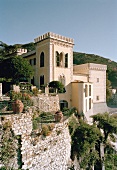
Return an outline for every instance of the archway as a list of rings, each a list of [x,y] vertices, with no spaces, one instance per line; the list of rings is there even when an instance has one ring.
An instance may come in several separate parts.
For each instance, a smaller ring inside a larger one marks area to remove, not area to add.
[[[63,108],[68,108],[68,102],[65,100],[61,100],[60,103],[60,110],[63,110]]]

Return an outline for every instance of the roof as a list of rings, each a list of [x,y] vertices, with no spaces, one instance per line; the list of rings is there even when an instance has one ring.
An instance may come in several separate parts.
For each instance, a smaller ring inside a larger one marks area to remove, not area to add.
[[[23,58],[26,58],[32,55],[36,54],[36,50],[32,50],[34,51],[31,51],[22,55]]]

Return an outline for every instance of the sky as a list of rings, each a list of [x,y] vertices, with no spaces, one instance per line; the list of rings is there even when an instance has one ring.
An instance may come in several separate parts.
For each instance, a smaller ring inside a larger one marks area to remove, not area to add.
[[[75,46],[73,50],[77,52],[82,52],[86,53],[99,55],[117,62],[117,0],[0,0],[0,40],[9,45],[16,44],[23,44],[27,43],[34,42],[34,38],[36,38],[41,35],[47,32],[52,32],[74,39]]]

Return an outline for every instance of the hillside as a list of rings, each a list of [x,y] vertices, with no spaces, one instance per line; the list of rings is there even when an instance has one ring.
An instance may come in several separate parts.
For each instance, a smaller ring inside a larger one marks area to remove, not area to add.
[[[93,54],[89,54],[78,52],[74,52],[73,55],[73,63],[79,65],[79,64],[90,63],[104,64],[107,65],[107,66],[109,70],[112,69],[113,70],[117,70],[117,63],[113,61],[112,61],[109,59],[102,57],[98,55]]]

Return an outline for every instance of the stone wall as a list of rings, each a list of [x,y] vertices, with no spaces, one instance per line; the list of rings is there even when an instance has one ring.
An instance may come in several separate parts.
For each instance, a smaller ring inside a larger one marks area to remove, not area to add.
[[[67,170],[68,167],[70,162],[71,141],[71,138],[69,134],[68,124],[68,120],[65,121],[61,123],[56,123],[54,128],[49,136],[45,137],[36,133],[32,133],[32,110],[30,109],[29,111],[25,113],[9,115],[5,115],[1,117],[1,126],[3,122],[4,121],[8,121],[9,119],[12,123],[12,129],[15,135],[17,136],[19,135],[21,139],[20,156],[21,156],[20,160],[22,164],[22,169],[37,170]],[[15,159],[14,161],[16,162],[18,158],[13,158]]]
[[[34,105],[35,106],[38,108],[39,108],[39,110],[47,112],[57,111],[60,110],[59,101],[59,97],[56,93],[55,96],[53,96],[50,94],[41,94],[36,97],[32,97]]]

